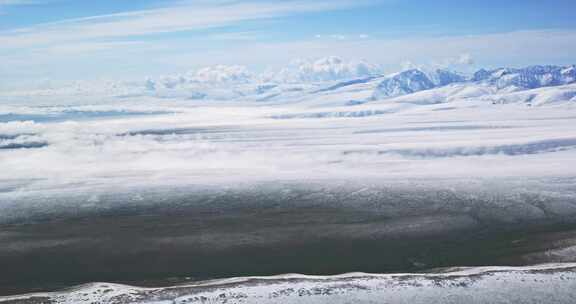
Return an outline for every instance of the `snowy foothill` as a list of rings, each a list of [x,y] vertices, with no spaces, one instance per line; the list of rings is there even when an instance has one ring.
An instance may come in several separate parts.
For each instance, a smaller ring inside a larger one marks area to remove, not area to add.
[[[440,303],[469,303],[473,304],[490,303],[572,303],[575,299],[576,275],[573,263],[563,265],[544,265],[524,268],[496,267],[475,268],[446,271],[442,273],[377,275],[357,273],[328,277],[293,275],[286,275],[271,277],[255,277],[220,280],[162,288],[140,288],[115,284],[101,283],[84,285],[62,292],[30,294],[30,295],[0,298],[0,303],[10,304],[25,303],[45,303],[68,304],[99,303],[105,304],[224,303],[350,303],[350,299],[354,299],[354,303],[406,303],[414,304],[423,303],[429,304]]]

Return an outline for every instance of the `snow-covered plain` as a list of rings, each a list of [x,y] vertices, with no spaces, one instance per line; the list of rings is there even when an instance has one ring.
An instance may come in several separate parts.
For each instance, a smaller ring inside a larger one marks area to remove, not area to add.
[[[308,184],[313,188],[325,183],[329,187],[305,197],[291,197],[288,188],[265,194],[268,204],[276,197],[307,205],[339,203],[353,209],[356,201],[387,215],[427,216],[441,212],[441,219],[454,220],[448,231],[494,224],[539,222],[543,219],[574,223],[576,195],[572,187],[576,172],[576,71],[574,67],[537,67],[483,71],[470,76],[444,71],[407,71],[391,75],[381,75],[365,63],[351,64],[332,58],[314,63],[303,63],[294,70],[284,71],[269,78],[257,77],[239,67],[220,67],[202,70],[192,76],[150,79],[142,83],[84,86],[0,94],[0,223],[18,223],[35,216],[77,215],[100,209],[114,209],[116,205],[161,204],[171,202],[158,197],[176,196],[175,201],[184,200],[185,191],[210,195],[214,189],[240,193],[247,187],[264,183],[281,185]],[[419,303],[409,295],[417,286],[422,294],[439,294],[453,294],[455,304],[470,295],[458,286],[444,286],[433,278],[413,279],[407,286],[395,277],[355,281],[360,303],[381,303],[373,297],[391,297],[393,303]],[[524,303],[554,295],[567,303],[573,300],[573,268],[557,275],[509,272],[485,275],[473,283],[497,298],[503,281],[525,290],[540,288],[543,280],[554,281],[558,289],[556,293],[517,294],[528,298]],[[430,194],[430,201],[418,193],[417,204],[404,206],[394,203],[407,188]],[[336,293],[323,298],[314,294],[309,303],[348,303]],[[574,261],[573,250],[560,246],[548,254],[562,256],[562,261]],[[442,200],[444,191],[463,194],[459,202]],[[245,297],[217,299],[208,303],[245,303]],[[345,190],[348,181],[355,186],[352,193],[342,196],[335,189]],[[273,291],[257,289],[247,296],[259,298]],[[83,303],[64,296],[56,296],[63,303]],[[467,215],[464,219],[450,217],[454,212]],[[284,303],[298,302],[298,298],[288,296]],[[309,286],[297,280],[295,290]],[[201,204],[211,204],[211,199],[198,199]],[[379,197],[380,189],[394,190]],[[326,290],[312,279],[318,285],[309,290]],[[469,303],[484,303],[469,297]],[[252,208],[261,201],[251,200]],[[509,300],[502,294],[501,304]]]
[[[328,58],[314,62],[305,62],[277,73],[274,81],[253,74],[240,67],[218,67],[201,70],[166,86],[166,79],[136,84],[116,84],[117,90],[99,90],[88,86],[87,91],[51,90],[1,93],[0,99],[0,197],[3,222],[40,209],[53,211],[45,197],[86,196],[80,200],[52,199],[62,206],[62,201],[71,201],[75,208],[98,208],[101,193],[131,193],[139,200],[133,189],[172,187],[233,185],[267,182],[324,182],[369,180],[373,184],[387,185],[394,181],[423,181],[430,185],[441,180],[460,182],[464,180],[507,180],[544,179],[573,178],[576,172],[576,67],[539,66],[517,69],[483,70],[468,76],[444,70],[426,71],[410,70],[390,75],[379,75],[376,68],[362,62],[350,63],[337,58]],[[290,77],[277,77],[291,71]],[[43,202],[30,205],[27,201]]]
[[[203,85],[209,87],[202,100],[186,98],[198,94],[176,86],[170,92],[145,90],[129,95],[53,91],[48,95],[5,93],[0,100],[0,179],[11,184],[28,181],[16,188],[18,193],[38,187],[49,187],[80,182],[109,183],[138,182],[154,183],[169,180],[209,182],[223,180],[316,178],[343,177],[407,178],[454,177],[517,177],[572,176],[576,167],[576,101],[575,68],[558,68],[550,75],[528,74],[540,81],[539,87],[520,88],[525,82],[519,81],[506,69],[492,71],[492,76],[480,75],[484,80],[475,81],[438,71],[434,75],[411,71],[389,76],[376,76],[326,82],[282,83],[270,84],[238,82]],[[209,99],[222,91],[229,91],[231,100]],[[527,70],[521,70],[519,78],[525,81]]]
[[[87,200],[77,204],[98,205],[98,193],[131,192],[131,188],[182,187],[189,185],[230,185],[277,181],[321,181],[362,180],[379,181],[384,185],[393,181],[425,180],[429,183],[443,179],[459,181],[467,179],[535,179],[573,178],[576,172],[576,102],[562,98],[546,103],[529,106],[521,99],[523,94],[562,96],[561,91],[576,91],[575,85],[535,89],[504,94],[493,94],[440,102],[430,102],[435,96],[453,87],[446,87],[380,100],[372,100],[372,94],[378,82],[357,84],[331,91],[310,94],[297,100],[287,99],[275,102],[235,101],[196,101],[150,97],[115,98],[69,97],[60,99],[87,102],[54,106],[52,96],[48,106],[26,106],[16,103],[2,105],[0,132],[0,199],[5,207],[28,209],[23,201],[49,195],[85,195]],[[496,104],[493,100],[510,100]]]

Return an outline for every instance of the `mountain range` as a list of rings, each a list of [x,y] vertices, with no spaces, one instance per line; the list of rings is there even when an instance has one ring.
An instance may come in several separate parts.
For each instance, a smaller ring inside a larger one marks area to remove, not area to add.
[[[46,88],[39,90],[25,90],[24,95],[71,95],[131,97],[143,96],[197,100],[272,102],[309,102],[323,104],[321,100],[328,101],[326,105],[353,105],[390,100],[421,104],[429,104],[472,99],[478,99],[497,104],[518,102],[533,105],[540,105],[552,102],[576,101],[576,65],[561,66],[547,65],[538,65],[521,68],[500,68],[488,70],[482,69],[468,75],[444,69],[410,69],[392,74],[384,74],[380,67],[361,61],[346,61],[337,57],[328,57],[312,61],[295,61],[288,66],[275,72],[253,73],[244,67],[220,65],[206,68],[180,75],[149,78],[144,81],[124,82],[77,82],[71,85]]]

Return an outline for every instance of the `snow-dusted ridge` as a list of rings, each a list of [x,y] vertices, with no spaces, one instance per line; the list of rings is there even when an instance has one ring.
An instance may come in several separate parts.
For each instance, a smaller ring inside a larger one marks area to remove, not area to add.
[[[43,303],[70,304],[99,303],[103,304],[188,303],[275,303],[279,304],[290,303],[370,303],[497,303],[572,303],[576,298],[576,264],[552,264],[520,268],[496,267],[472,268],[425,274],[396,274],[382,275],[355,273],[329,277],[294,275],[286,275],[270,277],[252,277],[221,280],[162,288],[140,288],[117,284],[97,283],[80,286],[59,292],[34,294],[19,296],[0,298],[0,303],[9,304]]]
[[[275,103],[280,102],[298,102],[325,97],[331,95],[347,92],[359,94],[358,98],[347,100],[349,105],[400,98],[417,99],[419,104],[425,104],[474,99],[481,99],[491,103],[518,102],[540,105],[549,103],[571,101],[576,94],[573,86],[566,86],[576,83],[576,66],[532,66],[524,68],[502,68],[491,70],[482,69],[471,75],[466,75],[444,69],[411,69],[386,76],[378,66],[363,61],[353,60],[348,61],[337,57],[328,57],[315,60],[298,60],[279,70],[256,73],[249,71],[246,67],[235,65],[230,66],[220,65],[200,69],[183,74],[148,78],[144,81],[122,82],[113,81],[103,82],[77,82],[63,86],[47,87],[37,90],[30,89],[20,92],[6,92],[2,95],[14,98],[25,96],[31,97],[52,96],[110,96],[122,98],[139,97],[151,97],[169,99],[187,99],[191,101],[222,101]]]
[[[461,88],[445,97],[442,102],[469,97],[482,97],[492,100],[503,99],[499,96],[489,97],[495,94],[504,94],[547,87],[565,86],[576,82],[576,68],[572,66],[533,66],[521,69],[503,68],[489,71],[481,70],[470,76],[466,76],[459,73],[440,69],[428,71],[415,69],[405,71],[386,76],[382,76],[379,70],[364,63],[346,63],[338,58],[331,57],[312,63],[303,63],[294,70],[299,76],[248,76],[243,71],[240,76],[235,74],[219,77],[228,86],[232,86],[232,95],[224,95],[213,87],[219,87],[220,81],[197,81],[198,77],[186,78],[181,77],[177,80],[171,80],[165,85],[161,85],[162,89],[155,90],[156,85],[148,86],[164,96],[170,95],[166,89],[176,91],[183,89],[188,91],[197,89],[202,92],[190,93],[192,98],[204,98],[252,100],[265,101],[281,100],[287,98],[305,99],[343,89],[360,90],[366,88],[366,84],[372,84],[371,100],[381,100],[456,85]],[[574,96],[569,93],[561,96],[557,94],[552,101],[562,101],[569,100]],[[240,68],[230,67],[230,71],[236,71]],[[198,87],[198,83],[203,83],[203,89]],[[186,88],[186,84],[195,84]],[[219,72],[224,67],[217,67]],[[286,74],[285,70],[279,74]]]

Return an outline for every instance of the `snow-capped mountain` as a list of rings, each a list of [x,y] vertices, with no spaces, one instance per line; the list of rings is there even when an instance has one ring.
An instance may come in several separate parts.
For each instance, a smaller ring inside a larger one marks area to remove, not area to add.
[[[427,73],[418,69],[411,69],[390,76],[383,80],[378,86],[374,94],[374,99],[379,99],[387,97],[392,97],[409,94],[438,87],[447,85],[452,83],[466,81],[465,77],[457,73],[444,70],[438,70]]]
[[[563,85],[572,83],[576,81],[576,66],[572,65],[567,67],[555,66],[532,66],[520,69],[506,68],[502,68],[488,71],[483,69],[474,74],[471,81],[484,82],[495,86],[499,89],[519,90],[526,89],[533,89],[542,87]]]
[[[466,81],[467,79],[464,75],[454,72],[442,69],[438,69],[432,72],[426,74],[432,82],[433,82],[435,86],[444,86],[453,83]]]
[[[421,94],[405,97],[409,100],[415,98],[422,102],[432,103],[445,102],[457,98],[478,98],[482,96],[487,100],[500,103],[510,101],[504,94],[550,87],[558,87],[571,84],[576,82],[576,65],[562,67],[558,66],[533,66],[520,69],[506,68],[491,70],[480,70],[470,77],[466,77],[457,73],[443,70],[438,70],[428,73],[417,69],[409,70],[388,76],[383,79],[374,92],[373,99],[379,100],[409,95],[423,91],[428,91]],[[537,99],[550,101],[551,96],[565,100],[573,99],[573,94],[565,92],[574,89],[569,87],[546,90],[545,97],[539,98],[540,93],[534,92],[523,94],[514,94],[513,97],[520,98],[516,101],[529,102]]]
[[[431,89],[435,87],[434,83],[420,70],[413,69],[399,73],[387,78],[378,85],[374,95],[375,99],[405,95],[424,90]]]
[[[492,87],[498,91],[502,91],[511,92],[553,86],[559,86],[569,84],[576,82],[576,66],[572,65],[567,67],[555,66],[532,66],[520,69],[508,68],[503,68],[492,70],[481,69],[468,78],[460,74],[444,70],[439,70],[429,73],[415,69],[406,71],[389,76],[379,85],[374,95],[376,99],[399,96],[440,87],[456,83],[461,83],[465,82],[468,85],[473,86],[481,84]]]
[[[327,57],[316,60],[304,60],[294,61],[290,65],[275,72],[255,73],[242,66],[230,66],[220,65],[204,68],[178,75],[148,78],[144,81],[122,82],[74,82],[67,86],[22,91],[27,96],[87,96],[132,97],[139,96],[193,100],[212,100],[242,102],[246,101],[259,102],[306,103],[314,106],[329,105],[353,105],[391,100],[419,104],[429,104],[449,102],[461,100],[482,100],[495,104],[516,102],[537,105],[561,101],[572,101],[576,95],[576,88],[570,84],[576,83],[576,66],[532,66],[524,68],[502,68],[491,70],[482,69],[471,75],[466,76],[460,73],[442,69],[430,70],[412,69],[384,76],[379,67],[362,61],[346,60],[336,57]],[[3,95],[15,96],[21,93],[4,92]]]

